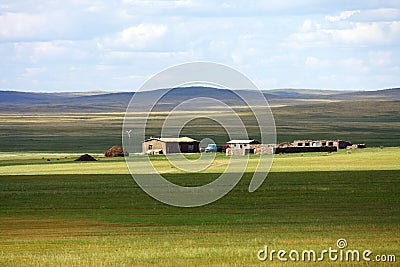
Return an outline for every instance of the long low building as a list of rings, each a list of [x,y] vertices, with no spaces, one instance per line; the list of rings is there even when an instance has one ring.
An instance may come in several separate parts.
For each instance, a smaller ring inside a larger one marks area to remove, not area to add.
[[[199,153],[199,146],[200,142],[194,139],[187,137],[182,137],[178,138],[150,138],[144,141],[142,145],[142,154],[161,154],[182,153]]]
[[[275,145],[271,144],[262,144],[256,140],[252,139],[248,140],[232,140],[226,143],[230,146],[226,150],[226,156],[237,155],[260,154],[272,154],[274,153]]]
[[[277,145],[273,144],[263,144],[253,139],[248,140],[232,140],[226,143],[230,146],[226,151],[226,155],[237,155],[260,154],[269,154],[292,153],[315,152],[334,152],[340,149],[344,149],[352,145],[349,141],[341,140],[295,140],[292,142],[284,142]],[[365,147],[365,144],[360,144],[360,147]]]
[[[294,140],[294,142],[292,144],[293,147],[335,147],[338,149],[344,149],[348,146],[352,146],[351,142],[343,140]]]
[[[297,153],[318,152],[335,152],[340,149],[344,149],[347,147],[353,145],[349,141],[341,140],[311,140],[305,139],[307,140],[295,140],[292,142],[284,142],[277,145],[275,149],[275,154],[288,153]]]

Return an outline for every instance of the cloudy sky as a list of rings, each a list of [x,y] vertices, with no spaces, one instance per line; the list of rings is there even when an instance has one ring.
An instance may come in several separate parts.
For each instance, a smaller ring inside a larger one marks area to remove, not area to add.
[[[400,86],[400,0],[355,0],[351,1],[333,0],[223,1],[213,0],[191,1],[145,1],[133,0],[111,1],[82,0],[66,1],[37,1],[1,0],[0,5],[0,89],[8,89],[41,92],[82,91],[97,90],[118,91],[135,90],[148,78],[169,66],[192,61],[210,61],[226,64],[248,75],[261,89],[284,88],[360,89],[367,90]]]

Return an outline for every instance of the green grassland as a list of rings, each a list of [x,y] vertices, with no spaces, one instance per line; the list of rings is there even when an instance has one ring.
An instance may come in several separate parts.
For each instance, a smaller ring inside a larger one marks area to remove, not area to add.
[[[98,105],[85,108],[81,105],[67,110],[53,105],[20,109],[9,109],[5,105],[0,110],[0,266],[116,266],[240,266],[291,265],[275,261],[262,263],[257,260],[256,253],[266,245],[274,249],[296,250],[313,249],[319,251],[336,246],[336,239],[346,238],[350,249],[371,249],[375,254],[396,254],[398,263],[400,255],[400,179],[400,116],[399,101],[322,101],[318,104],[276,106],[272,108],[275,119],[278,142],[300,139],[346,139],[356,143],[366,143],[370,148],[362,150],[346,150],[335,153],[276,154],[270,173],[262,186],[252,194],[247,191],[258,157],[251,155],[247,170],[238,185],[225,197],[207,206],[187,209],[168,206],[153,199],[143,192],[132,179],[123,158],[105,158],[101,155],[112,145],[121,144],[121,131],[125,108],[116,100],[112,109],[102,108],[100,99]],[[162,156],[151,156],[152,162],[165,178],[177,184],[192,186],[205,184],[216,178],[226,169],[228,158],[219,153],[213,163],[204,171],[189,175],[174,167]],[[225,143],[228,137],[223,127],[210,120],[200,119],[189,122],[180,133],[200,140],[206,137],[212,138],[218,143]],[[161,111],[151,114],[147,127],[147,136],[159,136],[161,126],[168,113]],[[258,133],[253,117],[245,108],[238,106],[234,108],[246,123],[250,136],[257,139]],[[74,162],[79,155],[88,152],[97,157],[98,162]],[[325,261],[323,265],[340,266],[345,263]],[[140,163],[144,156],[131,156]],[[379,267],[383,263],[368,263]],[[367,265],[362,262],[348,265]],[[195,154],[185,158],[196,159]],[[392,262],[382,266],[395,266]],[[300,261],[297,266],[305,265]]]
[[[385,147],[329,153],[290,154],[276,155],[268,177],[260,188],[253,193],[248,193],[248,186],[257,161],[257,156],[251,156],[248,168],[238,185],[226,196],[210,205],[194,208],[181,208],[165,205],[149,197],[135,184],[126,167],[124,159],[107,159],[97,154],[98,162],[75,162],[76,155],[65,153],[0,153],[0,266],[109,266],[267,266],[287,266],[292,264],[276,261],[259,262],[255,254],[266,245],[274,249],[297,250],[312,249],[319,251],[336,246],[336,239],[345,238],[350,249],[370,249],[375,254],[393,254],[400,258],[400,200],[400,147]],[[193,184],[208,182],[219,175],[226,168],[227,158],[220,153],[209,168],[195,175],[188,175],[176,169],[161,155],[150,158],[160,172],[170,170],[163,175],[172,182]],[[346,263],[324,261],[323,266],[341,266]],[[368,266],[395,266],[395,263],[380,264],[371,262]],[[366,266],[365,262],[352,262],[345,265]],[[304,262],[298,262],[296,266],[303,266]],[[143,157],[134,156],[139,162]]]
[[[5,152],[40,151],[77,153],[81,152],[104,153],[111,145],[121,144],[121,131],[125,108],[121,107],[120,112],[113,112],[84,110],[73,112],[48,111],[34,112],[22,112],[0,111],[0,151]],[[291,141],[295,139],[342,139],[349,140],[355,143],[365,143],[369,146],[377,147],[382,146],[400,146],[400,116],[399,101],[342,101],[308,105],[285,106],[272,108],[275,120],[278,142]],[[218,143],[224,143],[229,140],[226,132],[221,126],[210,120],[200,122],[192,121],[183,129],[182,134],[187,135],[200,140],[206,137],[212,138]],[[151,115],[147,128],[147,136],[159,136],[162,124],[168,113],[159,112]],[[238,107],[238,113],[247,124],[250,137],[258,139],[259,133],[252,115],[247,111]]]

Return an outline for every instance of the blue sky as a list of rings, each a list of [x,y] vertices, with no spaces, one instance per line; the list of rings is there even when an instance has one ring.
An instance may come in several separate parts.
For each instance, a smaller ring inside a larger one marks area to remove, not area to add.
[[[169,66],[192,61],[211,61],[228,65],[248,75],[261,89],[286,88],[355,89],[367,90],[400,87],[400,0],[364,0],[344,1],[340,0],[266,1],[144,1],[129,0],[115,1],[34,1],[2,0],[0,4],[0,89],[9,89],[39,92],[86,91],[92,90],[127,91],[135,90],[148,78]]]

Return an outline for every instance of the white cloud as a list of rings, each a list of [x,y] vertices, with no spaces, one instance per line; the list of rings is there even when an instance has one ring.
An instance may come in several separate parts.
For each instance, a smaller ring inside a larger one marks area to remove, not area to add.
[[[33,15],[18,13],[20,14],[10,13],[6,13],[0,17],[0,37],[4,39],[19,38],[24,37],[28,35],[32,35],[45,24],[45,17],[38,15]]]
[[[205,1],[171,0],[167,1],[163,0],[121,0],[124,8],[130,9],[133,14],[137,15],[137,10],[141,10],[143,15],[149,15],[166,16],[179,13],[180,16],[186,16],[190,13],[200,12],[201,13],[207,11],[207,6],[210,7],[210,4]]]
[[[164,25],[144,24],[140,24],[140,25],[128,28],[122,31],[120,34],[121,41],[129,46],[142,47],[151,42],[158,39],[164,35],[168,28]]]
[[[0,68],[0,80],[7,81],[7,87],[37,90],[43,88],[54,90],[71,86],[71,90],[84,90],[88,87],[132,88],[141,83],[140,79],[151,75],[165,67],[193,60],[203,60],[219,62],[243,70],[250,77],[262,80],[265,87],[287,87],[294,81],[299,86],[342,88],[353,86],[383,88],[379,84],[391,85],[382,78],[374,80],[374,75],[392,75],[391,83],[396,87],[400,81],[395,75],[399,73],[400,13],[398,0],[332,1],[309,0],[295,1],[288,0],[274,1],[246,1],[206,0],[202,1],[186,0],[171,1],[129,0],[116,1],[88,0],[55,1],[51,0],[35,1],[22,1],[2,0],[0,6],[0,57],[4,61]],[[20,79],[21,73],[34,74],[36,70],[37,88],[28,78]],[[46,75],[40,75],[40,70],[27,69],[38,66],[46,68]]]
[[[139,62],[144,61],[149,61],[145,63],[147,64],[151,61],[155,61],[177,59],[175,60],[186,61],[194,56],[189,52],[160,52],[140,51],[142,52],[136,51],[110,51],[105,53],[102,57],[102,61],[107,64],[124,65],[128,64],[128,66],[132,64],[132,62],[139,61]]]
[[[316,23],[309,19],[306,19],[302,25],[300,29],[301,32],[309,32],[316,29],[317,26],[318,28],[318,25]]]
[[[64,42],[54,41],[52,42],[33,42],[35,43],[27,42],[22,42],[14,43],[14,49],[16,56],[16,60],[26,61],[28,58],[31,62],[36,63],[42,60],[56,59],[54,60],[60,59],[60,56],[64,56],[69,50],[62,44]]]
[[[107,37],[102,41],[98,43],[98,47],[103,48],[111,47],[112,48],[118,47],[122,47],[134,49],[142,49],[149,45],[153,45],[156,41],[162,38],[166,33],[168,28],[164,25],[156,24],[144,24],[142,23],[136,26],[129,27],[111,37]]]
[[[288,39],[288,43],[290,47],[304,48],[309,47],[345,45],[355,45],[360,46],[396,44],[400,39],[400,17],[397,16],[397,20],[388,20],[386,14],[393,16],[397,14],[400,15],[400,10],[396,9],[379,9],[375,10],[356,10],[342,11],[338,16],[329,15],[319,19],[308,19],[304,20],[298,32],[290,35]]]
[[[347,43],[364,45],[373,44],[387,44],[399,38],[400,28],[400,21],[396,21],[392,22],[381,22],[361,23],[359,22],[355,23],[351,23],[349,28],[345,29],[325,30],[327,34],[331,35],[333,41],[340,43]]]
[[[53,12],[51,13],[40,14],[18,13],[6,13],[0,16],[0,40],[14,40],[39,39],[47,37],[51,35],[61,37],[65,32],[69,26],[69,19],[61,12]]]
[[[399,20],[400,16],[400,8],[379,8],[377,9],[370,9],[364,10],[358,14],[357,15],[356,17],[357,21],[394,21]]]
[[[341,15],[335,16],[326,16],[325,19],[330,22],[337,22],[343,20],[345,20],[351,17],[356,14],[359,14],[360,12],[360,10],[352,10],[348,11],[344,11],[339,14]]]

